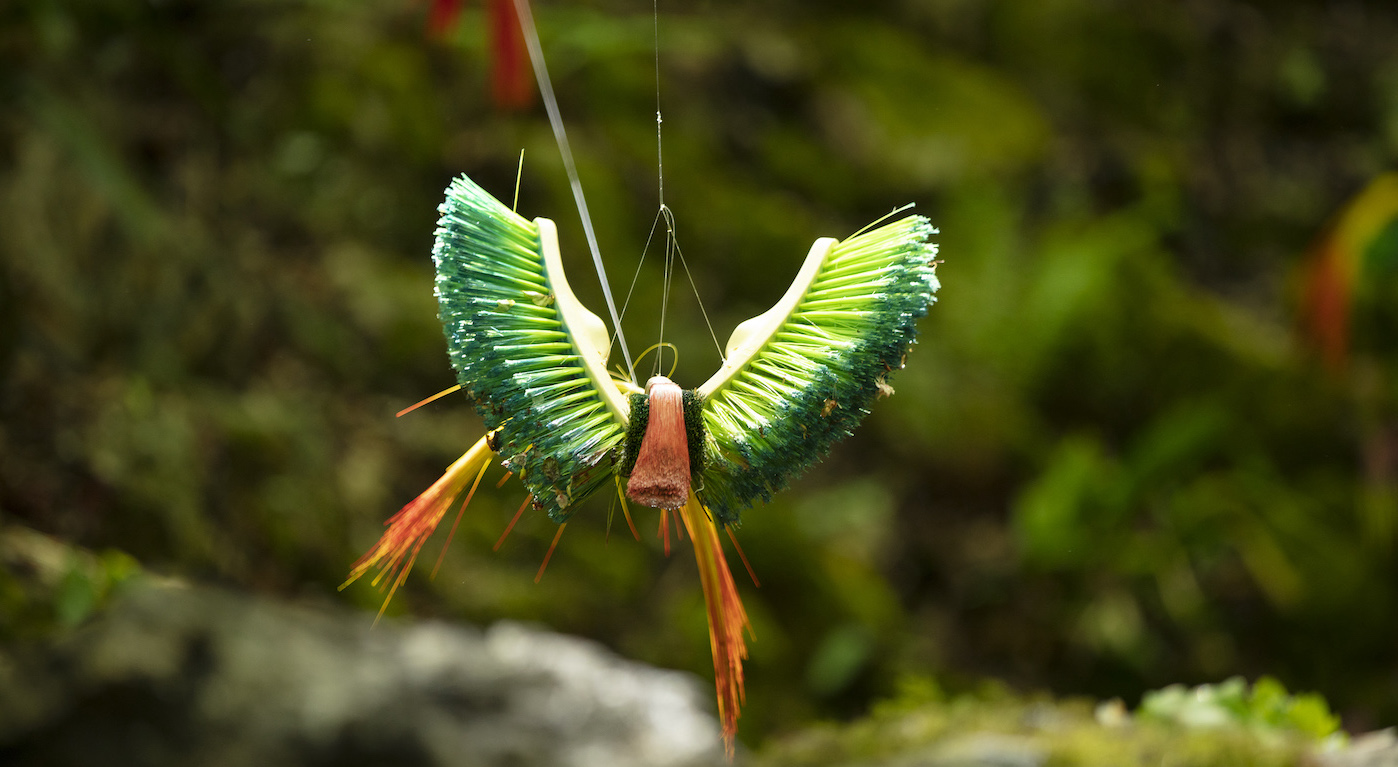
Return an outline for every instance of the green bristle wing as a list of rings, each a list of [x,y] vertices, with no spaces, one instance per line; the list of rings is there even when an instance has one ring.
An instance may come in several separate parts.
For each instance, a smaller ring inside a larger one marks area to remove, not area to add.
[[[547,273],[539,224],[516,214],[463,175],[452,182],[442,206],[433,254],[437,269],[436,290],[450,357],[463,390],[472,398],[488,429],[498,429],[499,453],[552,520],[565,521],[578,503],[611,476],[624,435],[624,417],[608,406],[597,381],[590,377],[580,350],[577,328],[570,328],[558,303],[559,294],[572,295],[561,275],[551,279]]]
[[[777,315],[766,339],[744,360],[734,361],[735,333],[724,369],[698,390],[705,398],[703,418],[709,436],[701,497],[718,521],[736,523],[742,510],[759,499],[767,500],[826,454],[833,443],[853,433],[893,371],[900,369],[916,334],[916,321],[926,313],[939,286],[936,274],[936,245],[928,240],[937,230],[922,216],[910,216],[831,245],[805,288],[784,321]]]

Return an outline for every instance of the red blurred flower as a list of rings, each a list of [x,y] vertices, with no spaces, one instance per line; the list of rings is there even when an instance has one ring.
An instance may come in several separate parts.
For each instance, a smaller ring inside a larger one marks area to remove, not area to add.
[[[491,44],[492,100],[498,109],[509,111],[523,109],[531,103],[533,91],[527,63],[527,54],[519,20],[512,0],[489,0],[486,10]],[[431,0],[428,22],[429,35],[438,39],[444,39],[454,32],[464,8],[464,0]]]

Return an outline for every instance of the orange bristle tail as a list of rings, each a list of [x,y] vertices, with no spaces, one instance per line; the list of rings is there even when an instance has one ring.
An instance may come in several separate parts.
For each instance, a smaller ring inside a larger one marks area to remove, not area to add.
[[[449,531],[429,578],[434,579],[443,561],[466,508],[472,499],[489,465],[487,460],[482,466],[465,499],[460,506],[452,526]]]
[[[419,408],[445,396],[461,389],[461,386],[458,384],[428,397],[406,408],[397,412],[396,417],[401,417]]]
[[[372,584],[379,585],[386,576],[392,579],[392,585],[379,612],[380,618],[396,590],[406,578],[422,546],[435,530],[446,512],[474,477],[478,478],[494,454],[483,437],[448,468],[442,477],[385,523],[387,529],[376,544],[353,565],[349,577],[339,588],[345,588],[375,567],[379,568]]]
[[[743,634],[744,628],[751,634],[750,625],[722,551],[715,524],[696,496],[692,493],[679,513],[693,543],[706,605],[719,711],[726,751],[732,758],[740,708],[745,699],[744,690],[743,661],[748,657]]]
[[[728,536],[745,567],[755,587],[760,588],[760,584],[750,563],[743,550],[739,544],[733,531],[732,527],[725,526],[725,530]]]
[[[526,496],[520,507],[510,521],[500,537],[491,549],[497,552],[506,539],[521,516],[532,500],[532,496]]]
[[[534,582],[539,583],[560,540],[567,523],[560,523],[553,540],[535,576]]]

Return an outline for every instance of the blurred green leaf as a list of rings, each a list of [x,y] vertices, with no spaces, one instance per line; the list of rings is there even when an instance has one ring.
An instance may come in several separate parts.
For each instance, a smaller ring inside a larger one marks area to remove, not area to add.
[[[1272,677],[1261,677],[1250,687],[1242,677],[1234,677],[1216,685],[1203,685],[1192,688],[1176,685],[1146,693],[1137,712],[1141,719],[1168,722],[1191,728],[1243,727],[1282,733],[1295,733],[1319,740],[1339,731],[1339,718],[1331,714],[1324,698],[1314,693],[1291,695],[1282,684]]]

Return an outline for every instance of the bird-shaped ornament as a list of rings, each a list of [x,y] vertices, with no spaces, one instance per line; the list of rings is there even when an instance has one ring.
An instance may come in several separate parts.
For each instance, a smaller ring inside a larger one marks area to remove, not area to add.
[[[857,426],[875,400],[892,392],[888,379],[901,367],[938,288],[936,231],[924,217],[909,215],[871,227],[845,240],[817,239],[790,287],[775,307],[737,326],[724,351],[722,367],[702,385],[686,391],[665,376],[653,376],[644,386],[607,372],[611,337],[603,321],[577,301],[563,271],[554,223],[543,217],[527,221],[463,175],[448,187],[433,251],[440,316],[459,386],[474,402],[489,431],[430,488],[390,519],[379,542],[355,564],[346,585],[377,567],[375,583],[389,586],[388,600],[403,581],[423,544],[461,493],[464,510],[494,456],[517,475],[529,494],[519,512],[532,505],[563,526],[587,497],[612,483],[623,500],[661,509],[662,530],[674,511],[694,546],[706,602],[723,734],[730,755],[743,693],[746,615],[722,550],[717,528],[730,532],[744,510],[785,487]]]

